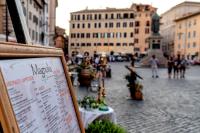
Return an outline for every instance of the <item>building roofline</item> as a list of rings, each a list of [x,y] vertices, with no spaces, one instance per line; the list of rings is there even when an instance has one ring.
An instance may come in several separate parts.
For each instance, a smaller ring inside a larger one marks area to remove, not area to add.
[[[200,11],[193,13],[187,15],[174,20],[176,22],[186,19],[191,17],[196,16],[200,14]]]
[[[71,14],[76,13],[89,13],[93,12],[91,13],[98,12],[107,12],[120,11],[136,11],[134,9],[128,8],[120,8],[122,9],[118,8],[120,9],[116,8],[107,8],[105,9],[86,9],[78,11],[72,12],[71,13]]]
[[[199,4],[200,6],[200,2],[189,1],[185,1],[183,2],[178,4],[172,7],[165,12],[160,15],[162,16],[166,14],[172,10],[176,8],[185,4]]]

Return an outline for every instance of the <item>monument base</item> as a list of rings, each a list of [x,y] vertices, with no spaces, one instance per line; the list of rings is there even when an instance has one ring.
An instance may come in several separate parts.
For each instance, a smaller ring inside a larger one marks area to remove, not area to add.
[[[159,62],[159,67],[167,67],[167,59],[163,56],[163,52],[159,50],[153,50],[149,51],[147,56],[143,58],[140,62],[140,66],[143,67],[150,67],[150,63],[149,62],[152,57],[152,55],[155,55]]]
[[[162,36],[161,36],[158,34],[154,34],[150,36],[149,39],[149,48],[147,56],[143,58],[140,62],[141,66],[144,67],[150,67],[150,63],[149,62],[152,57],[152,55],[155,55],[156,57],[159,61],[159,67],[167,67],[167,60],[164,56],[162,50],[162,38],[163,40]]]

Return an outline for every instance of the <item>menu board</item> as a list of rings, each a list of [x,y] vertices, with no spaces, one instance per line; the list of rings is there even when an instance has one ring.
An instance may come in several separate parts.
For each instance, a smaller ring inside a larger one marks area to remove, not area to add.
[[[19,128],[21,133],[79,133],[81,132],[77,118],[74,106],[67,83],[67,82],[60,57],[47,57],[43,58],[36,58],[20,59],[0,60],[0,66],[8,93],[11,104],[16,118],[17,124]]]

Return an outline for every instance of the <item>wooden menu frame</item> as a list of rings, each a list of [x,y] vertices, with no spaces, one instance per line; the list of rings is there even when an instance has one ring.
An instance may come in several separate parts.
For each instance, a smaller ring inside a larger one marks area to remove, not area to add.
[[[63,51],[62,50],[58,48],[37,46],[29,45],[25,45],[14,43],[12,43],[0,42],[0,60],[3,59],[9,59],[28,58],[32,58],[51,57],[60,57],[68,86],[70,93],[70,95],[72,99],[73,105],[78,122],[79,127],[81,132],[85,133],[85,130],[83,126],[77,102],[71,81],[68,72],[68,70],[66,62]],[[16,118],[11,104],[6,87],[6,86],[1,70],[0,73],[0,122],[5,133],[20,133],[19,128],[17,124]]]

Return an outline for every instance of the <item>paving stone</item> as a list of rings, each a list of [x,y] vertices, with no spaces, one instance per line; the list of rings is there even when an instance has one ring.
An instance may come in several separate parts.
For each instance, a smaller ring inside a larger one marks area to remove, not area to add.
[[[147,68],[137,68],[136,71],[145,79],[140,81],[144,87],[143,91],[144,97],[144,101],[139,101],[127,100],[127,96],[129,96],[129,92],[126,86],[127,83],[123,76],[128,73],[128,70],[123,66],[128,64],[126,63],[111,63],[112,73],[112,78],[105,80],[105,86],[107,95],[106,100],[109,106],[111,106],[115,111],[117,118],[117,123],[127,129],[131,133],[200,133],[200,71],[200,67],[192,67],[186,71],[186,79],[168,79],[167,69],[159,69],[159,73],[160,77],[156,79],[151,78],[151,70]],[[96,93],[92,93],[84,90],[84,88],[76,88],[78,98],[88,95],[96,95]]]

